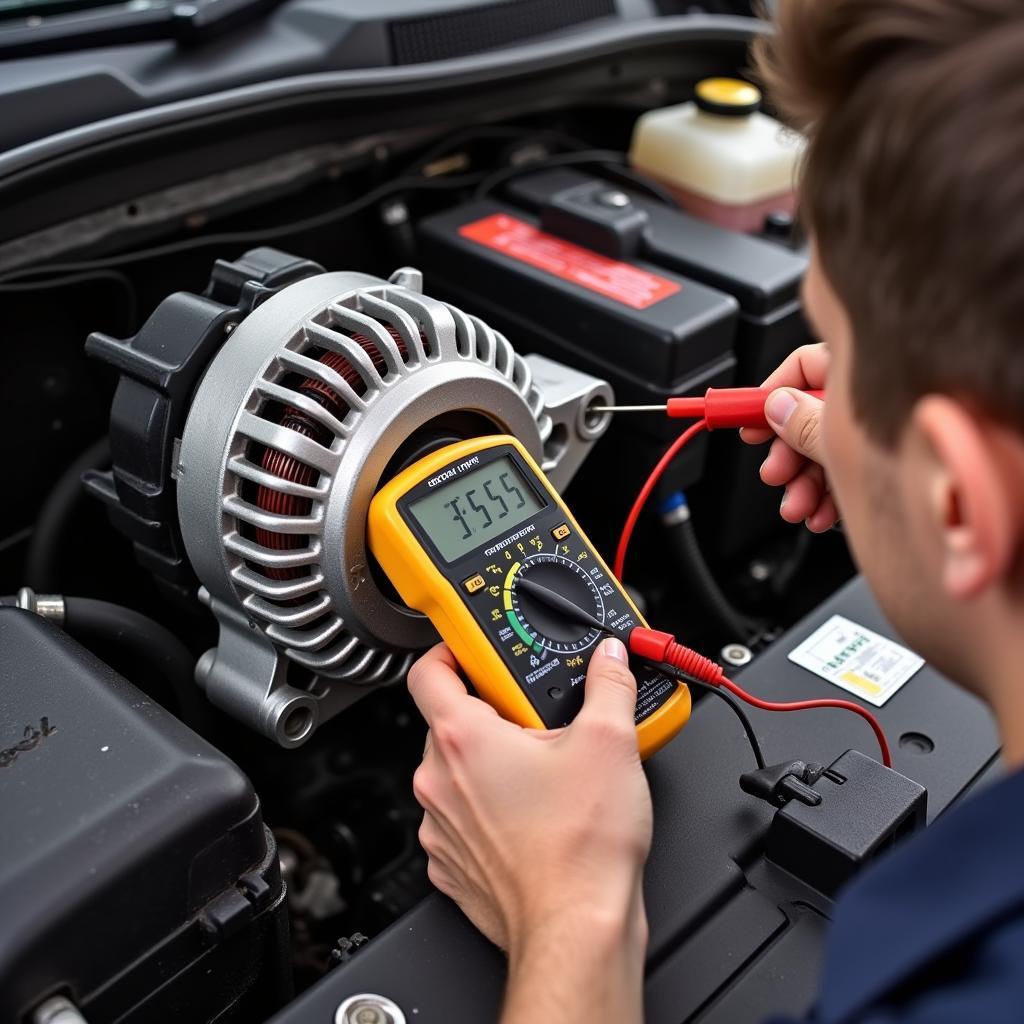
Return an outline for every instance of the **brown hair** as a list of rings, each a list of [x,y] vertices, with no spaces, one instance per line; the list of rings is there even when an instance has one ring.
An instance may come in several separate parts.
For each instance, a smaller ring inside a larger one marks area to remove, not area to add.
[[[923,394],[938,392],[959,396],[1024,431],[1024,5],[1021,0],[777,0],[775,34],[755,44],[756,67],[782,118],[810,136],[800,185],[802,208],[827,276],[849,313],[856,341],[852,387],[856,413],[878,440],[890,446],[898,437],[912,403]]]

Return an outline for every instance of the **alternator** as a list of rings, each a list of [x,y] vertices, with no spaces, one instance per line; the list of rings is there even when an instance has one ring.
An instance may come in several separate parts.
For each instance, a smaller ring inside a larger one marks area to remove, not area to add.
[[[402,679],[414,655],[437,638],[428,620],[404,607],[366,553],[365,528],[368,505],[378,487],[411,461],[452,440],[494,432],[511,433],[524,443],[558,487],[564,487],[608,421],[587,411],[612,399],[608,384],[548,360],[517,355],[507,340],[477,318],[422,294],[420,273],[404,268],[387,281],[357,272],[288,274],[291,284],[259,290],[247,315],[223,322],[224,338],[193,393],[170,469],[177,483],[177,521],[187,557],[202,585],[200,595],[219,620],[219,643],[200,659],[196,676],[211,701],[284,746],[294,746],[370,688]],[[125,369],[125,344],[94,336],[89,345],[107,356]],[[114,434],[115,480],[95,478],[90,486],[116,505],[117,439]],[[241,261],[285,260],[289,268],[312,267],[270,250],[256,250]]]

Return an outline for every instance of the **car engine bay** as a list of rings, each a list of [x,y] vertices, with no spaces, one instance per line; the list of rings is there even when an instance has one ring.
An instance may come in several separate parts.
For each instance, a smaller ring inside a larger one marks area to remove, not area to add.
[[[809,337],[799,294],[808,251],[793,213],[780,202],[749,231],[714,223],[631,157],[642,115],[692,102],[698,81],[746,76],[746,50],[759,22],[712,9],[556,34],[549,41],[395,66],[279,79],[277,92],[240,84],[220,105],[197,96],[43,133],[0,154],[0,306],[4,314],[5,497],[0,514],[0,799],[6,835],[0,843],[0,1021],[352,1021],[361,1024],[496,1019],[504,960],[429,884],[411,783],[426,731],[403,683],[411,662],[438,638],[430,620],[406,607],[368,548],[365,523],[373,494],[421,457],[455,441],[508,433],[525,447],[609,563],[634,498],[680,428],[661,415],[604,412],[607,405],[652,405],[722,387],[754,386]],[[835,888],[876,853],[932,818],[998,768],[998,740],[984,708],[925,665],[873,708],[891,740],[895,773],[881,767],[864,723],[838,712],[753,717],[769,765],[784,768],[761,795],[740,789],[751,751],[729,710],[694,689],[690,723],[646,765],[655,801],[655,845],[645,880],[652,924],[646,990],[648,1021],[754,1021],[766,1012],[806,1009]],[[763,452],[718,429],[696,440],[667,468],[639,521],[622,581],[645,619],[731,669],[758,696],[787,701],[834,695],[836,687],[789,656],[837,615],[881,638],[892,634],[856,572],[840,527],[819,536],[779,520],[777,494],[757,478]],[[830,812],[809,824],[800,798],[778,797],[797,760]]]

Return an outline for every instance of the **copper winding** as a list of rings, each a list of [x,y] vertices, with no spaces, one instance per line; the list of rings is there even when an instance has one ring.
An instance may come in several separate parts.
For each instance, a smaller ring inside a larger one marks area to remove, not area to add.
[[[261,457],[261,467],[267,472],[283,480],[308,486],[315,485],[319,472],[293,456],[266,446]],[[284,493],[272,487],[259,485],[255,503],[261,510],[277,515],[301,517],[310,514],[311,499]],[[329,385],[314,377],[307,377],[295,390],[316,401],[341,421],[348,410],[343,400]],[[279,424],[323,444],[331,442],[329,432],[300,410],[290,406],[284,408]],[[366,383],[353,365],[340,352],[324,351],[317,356],[318,361],[337,373],[360,396],[366,392]],[[305,535],[281,533],[258,526],[255,539],[260,545],[275,550],[293,550],[304,546],[307,541]],[[373,340],[363,334],[352,334],[352,339],[360,345],[372,361],[376,370],[383,375],[387,370],[385,359]],[[276,568],[257,566],[258,571],[272,580],[296,579],[305,573],[302,567]],[[394,327],[384,324],[396,344],[404,362],[407,355],[406,343]]]

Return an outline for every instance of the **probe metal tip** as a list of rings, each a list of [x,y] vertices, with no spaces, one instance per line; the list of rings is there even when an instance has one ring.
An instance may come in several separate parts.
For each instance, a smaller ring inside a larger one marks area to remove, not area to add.
[[[588,410],[595,413],[638,412],[660,412],[665,413],[667,410],[667,405],[613,405],[609,406],[593,406]]]

